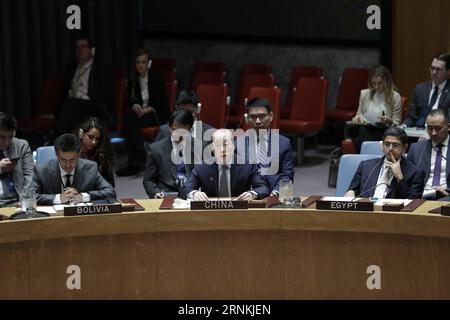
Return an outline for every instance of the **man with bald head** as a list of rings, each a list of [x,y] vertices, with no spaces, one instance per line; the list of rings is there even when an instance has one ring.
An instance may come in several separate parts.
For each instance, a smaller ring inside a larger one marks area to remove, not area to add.
[[[200,164],[195,166],[190,176],[185,184],[180,190],[178,196],[184,199],[188,198],[197,201],[208,201],[210,197],[237,197],[237,200],[244,200],[261,199],[267,197],[270,193],[269,187],[265,179],[259,174],[257,165],[247,164],[234,164],[234,152],[235,148],[234,141],[234,136],[231,130],[224,129],[220,129],[215,131],[212,137],[212,146],[214,153],[214,160],[212,164]]]

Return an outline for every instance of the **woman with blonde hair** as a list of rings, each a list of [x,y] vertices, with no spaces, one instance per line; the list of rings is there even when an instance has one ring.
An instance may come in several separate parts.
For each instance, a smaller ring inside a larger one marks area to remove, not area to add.
[[[368,88],[361,90],[358,110],[351,124],[347,125],[344,132],[346,140],[353,140],[358,154],[363,141],[374,141],[381,140],[383,133],[387,127],[399,126],[401,119],[401,98],[394,85],[390,71],[385,66],[378,66],[370,71],[368,79]]]

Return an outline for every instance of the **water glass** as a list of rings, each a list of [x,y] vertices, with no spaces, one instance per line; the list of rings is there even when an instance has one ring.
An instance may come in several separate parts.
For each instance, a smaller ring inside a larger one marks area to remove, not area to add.
[[[283,206],[288,207],[292,207],[293,205],[293,184],[291,180],[281,180],[280,182],[279,195],[279,199]]]
[[[36,213],[37,209],[37,205],[36,194],[33,188],[24,188],[21,198],[21,206],[22,212],[26,213],[27,214],[31,214]]]

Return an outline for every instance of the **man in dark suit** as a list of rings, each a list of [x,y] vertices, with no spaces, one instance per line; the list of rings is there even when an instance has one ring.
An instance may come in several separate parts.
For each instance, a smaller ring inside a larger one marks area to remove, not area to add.
[[[271,130],[271,124],[274,116],[268,99],[254,98],[247,102],[247,112],[244,117],[247,124],[251,127],[244,136],[240,137],[237,141],[238,164],[245,158],[245,163],[257,164],[261,175],[267,180],[270,186],[271,195],[279,195],[279,182],[282,180],[288,180],[293,181],[295,172],[294,168],[295,158],[289,139],[279,134],[279,130]]]
[[[408,148],[408,137],[403,129],[396,127],[386,129],[383,135],[383,146],[384,158],[368,160],[361,162],[355,174],[347,192],[345,196],[352,197],[369,197],[386,198],[409,199],[421,198],[423,190],[425,173],[402,156]]]
[[[100,118],[109,126],[113,126],[115,121],[111,111],[112,105],[113,80],[111,70],[94,58],[94,50],[93,43],[86,37],[80,37],[75,44],[75,48],[76,62],[70,65],[66,70],[63,91],[61,99],[61,108],[59,114],[59,119],[58,128],[60,132],[72,132],[74,127],[84,119],[89,116],[95,116]]]
[[[191,113],[194,118],[194,123],[191,130],[191,136],[195,139],[203,141],[203,137],[206,131],[211,129],[214,130],[214,128],[208,124],[200,120],[196,120],[201,111],[201,106],[199,103],[197,95],[192,91],[182,90],[178,95],[175,106],[176,109],[183,109],[187,110]],[[156,141],[158,141],[171,136],[171,132],[169,126],[165,124],[161,126],[158,136],[157,135]]]
[[[430,111],[439,108],[444,110],[448,115],[450,104],[450,93],[449,95],[450,84],[448,80],[450,73],[450,55],[446,53],[442,54],[439,54],[434,57],[430,67],[431,80],[417,85],[414,91],[409,110],[409,114],[402,124],[404,128],[407,127],[424,127],[425,125],[426,118]]]
[[[42,205],[63,204],[71,202],[110,202],[116,200],[116,194],[112,186],[100,175],[96,162],[79,158],[80,154],[80,139],[72,134],[64,134],[55,139],[55,149],[58,160],[51,160],[47,163],[41,166],[36,167],[33,183],[37,196],[37,202]]]
[[[194,122],[194,119],[189,111],[182,109],[177,109],[171,115],[169,119],[169,128],[172,134],[165,138],[150,145],[147,155],[147,161],[144,173],[143,184],[146,192],[150,198],[163,198],[167,192],[174,192],[178,193],[180,188],[189,176],[193,168],[195,161],[201,162],[202,152],[201,142],[196,153],[194,152],[195,142],[190,136],[190,131]]]
[[[430,139],[422,141],[412,144],[408,152],[407,159],[414,163],[417,167],[425,172],[425,188],[422,196],[427,199],[434,200],[450,200],[449,196],[450,190],[450,166],[447,165],[447,160],[450,155],[450,148],[448,148],[449,139],[448,130],[448,115],[441,109],[437,109],[430,112],[426,119],[427,129]]]
[[[269,187],[266,180],[259,174],[257,165],[247,164],[233,164],[235,146],[233,133],[229,130],[225,129],[218,129],[212,136],[212,147],[214,151],[214,158],[210,159],[205,159],[206,164],[195,165],[191,175],[185,184],[180,190],[178,196],[184,199],[188,198],[198,201],[208,201],[208,197],[237,197],[237,200],[244,200],[259,199],[267,197],[270,193]]]

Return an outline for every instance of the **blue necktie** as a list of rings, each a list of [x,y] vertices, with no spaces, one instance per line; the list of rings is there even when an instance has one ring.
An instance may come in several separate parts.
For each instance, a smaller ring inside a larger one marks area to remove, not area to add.
[[[432,108],[436,102],[438,96],[439,88],[438,86],[435,86],[434,89],[431,99],[428,106],[428,114],[429,112]]]
[[[436,186],[440,186],[441,167],[442,157],[442,144],[440,144],[436,146],[436,157],[434,169],[432,185],[433,187]]]
[[[227,173],[228,167],[224,165],[221,169],[222,172],[221,173],[219,187],[219,197],[230,197],[228,183]]]

